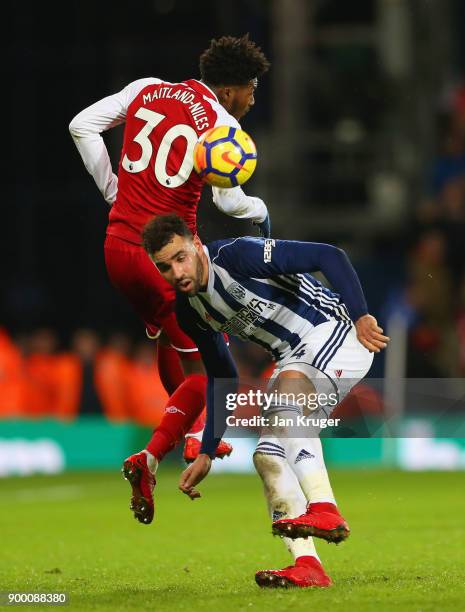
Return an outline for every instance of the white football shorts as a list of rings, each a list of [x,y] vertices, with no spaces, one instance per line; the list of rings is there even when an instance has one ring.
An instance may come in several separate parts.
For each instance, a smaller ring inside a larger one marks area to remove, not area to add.
[[[372,364],[374,355],[359,342],[356,336],[355,326],[347,322],[329,321],[315,327],[306,335],[302,338],[302,342],[286,357],[278,362],[270,380],[273,381],[282,371],[296,370],[305,374],[312,382],[318,394],[338,393],[338,404],[350,392],[351,388],[361,380],[368,372]]]

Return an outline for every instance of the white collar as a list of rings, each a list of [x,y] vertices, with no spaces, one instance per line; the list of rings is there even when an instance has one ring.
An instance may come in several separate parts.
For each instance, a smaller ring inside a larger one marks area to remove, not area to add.
[[[219,104],[218,96],[217,98],[217,96],[213,90],[202,81],[196,80],[198,79],[192,79],[197,82],[210,92],[214,97]]]

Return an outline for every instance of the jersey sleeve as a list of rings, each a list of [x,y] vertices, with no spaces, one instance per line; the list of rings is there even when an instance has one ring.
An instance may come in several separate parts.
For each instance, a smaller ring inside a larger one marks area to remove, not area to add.
[[[268,278],[275,275],[288,274],[309,273],[321,271],[335,290],[339,293],[351,317],[354,322],[368,312],[366,300],[357,274],[345,252],[341,249],[330,244],[255,238],[247,237],[229,241],[222,244],[216,243],[217,254],[212,257],[212,261],[230,272],[247,277],[258,278]]]
[[[258,197],[247,196],[243,191],[241,187],[237,187],[226,189],[212,187],[213,197],[213,202],[220,211],[235,218],[242,219],[249,219],[254,222],[259,223],[263,222],[268,213],[265,203]]]
[[[142,89],[148,85],[162,82],[158,79],[152,78],[145,78],[132,82],[119,92],[104,98],[89,106],[74,117],[69,126],[69,130],[86,168],[95,180],[97,186],[107,203],[112,204],[116,198],[118,179],[112,168],[110,158],[101,133],[125,122],[128,106]]]
[[[211,329],[207,324],[200,320],[195,310],[191,308],[187,299],[183,296],[178,295],[176,302],[176,314],[179,325],[192,339],[196,344],[201,354],[207,374],[207,418],[202,440],[201,451],[214,459],[216,449],[227,427],[227,421],[226,396],[230,393],[237,393],[237,369],[222,334]]]
[[[212,106],[217,116],[215,122],[214,127],[225,125],[238,129],[242,129],[240,123],[218,102],[213,102]]]

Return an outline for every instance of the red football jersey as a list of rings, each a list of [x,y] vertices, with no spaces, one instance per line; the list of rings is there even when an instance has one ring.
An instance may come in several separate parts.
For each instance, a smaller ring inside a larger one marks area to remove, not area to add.
[[[193,149],[200,135],[216,125],[229,125],[239,127],[238,123],[219,103],[214,93],[200,81],[190,80],[179,83],[171,83],[153,79],[148,85],[146,80],[135,87],[136,94],[127,106],[123,146],[119,167],[117,196],[110,213],[107,233],[137,244],[141,243],[141,231],[147,220],[156,215],[174,212],[185,220],[192,232],[196,233],[196,216],[203,183],[193,169]]]

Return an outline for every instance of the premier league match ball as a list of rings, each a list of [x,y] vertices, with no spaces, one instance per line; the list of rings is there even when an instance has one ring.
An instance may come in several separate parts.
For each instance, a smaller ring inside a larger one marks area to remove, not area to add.
[[[211,185],[222,188],[229,188],[244,184],[252,175],[256,167],[257,157],[256,147],[253,140],[245,131],[228,126],[219,126],[209,130],[201,136],[194,149],[194,169],[204,181]]]

